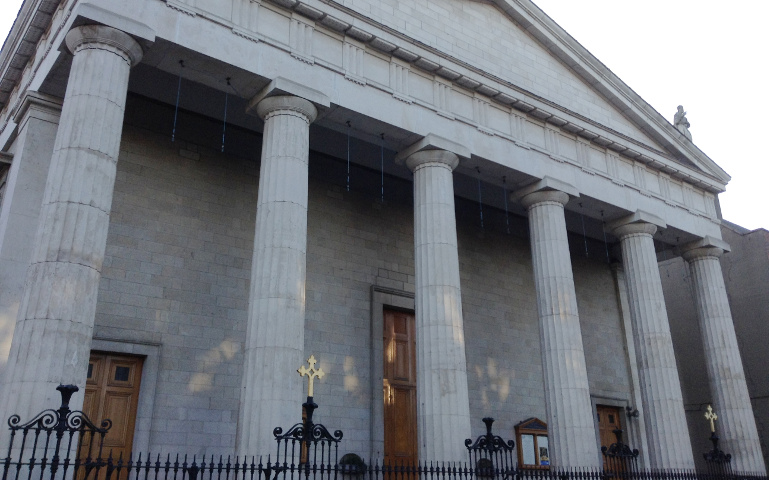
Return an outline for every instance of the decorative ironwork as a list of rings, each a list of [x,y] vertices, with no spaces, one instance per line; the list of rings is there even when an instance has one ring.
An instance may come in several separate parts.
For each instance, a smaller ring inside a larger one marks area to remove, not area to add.
[[[57,410],[49,409],[41,412],[28,422],[23,424],[19,415],[12,415],[8,420],[10,436],[6,458],[4,460],[3,480],[15,469],[14,475],[18,479],[23,472],[30,478],[47,474],[53,479],[59,474],[66,478],[68,471],[84,470],[86,476],[93,470],[108,465],[102,457],[104,437],[112,426],[111,420],[103,420],[99,428],[81,411],[72,411],[69,405],[72,395],[80,389],[74,385],[59,385],[56,389],[60,392],[62,403]]]
[[[499,436],[492,433],[492,427],[494,419],[490,417],[486,417],[482,419],[486,427],[486,433],[478,437],[474,442],[470,439],[465,439],[465,445],[468,451],[471,468],[474,468],[475,475],[479,477],[494,477],[501,474],[507,479],[515,464],[513,460],[513,454],[515,443],[513,440],[506,441]]]
[[[704,415],[705,419],[710,423],[711,434],[710,439],[713,445],[713,449],[704,455],[709,474],[717,475],[728,474],[732,474],[731,463],[731,455],[720,450],[718,446],[719,438],[715,431],[715,421],[718,420],[718,416],[713,410],[711,405],[708,404],[707,411]]]
[[[313,378],[322,378],[325,374],[322,369],[315,369],[316,360],[313,354],[308,360],[309,369],[303,365],[297,370],[301,377],[308,376],[308,394],[306,402],[302,404],[303,410],[303,418],[302,422],[295,424],[284,433],[282,427],[277,427],[272,431],[277,443],[277,451],[276,460],[271,468],[276,480],[279,475],[296,467],[304,470],[307,478],[310,473],[310,465],[319,463],[330,465],[338,465],[338,447],[343,435],[342,430],[335,430],[333,436],[324,425],[313,423],[313,415],[318,406],[313,399]]]
[[[309,396],[305,402],[306,418],[284,434],[280,428],[273,430],[279,447],[277,458],[223,456],[203,458],[180,455],[132,455],[115,457],[109,451],[104,459],[103,441],[112,424],[106,419],[98,428],[83,412],[70,410],[69,402],[78,387],[61,385],[57,388],[63,399],[58,410],[45,410],[26,423],[16,414],[8,420],[10,439],[7,458],[2,459],[0,480],[44,479],[113,480],[353,480],[425,480],[606,480],[610,477],[632,480],[769,480],[766,475],[732,472],[730,465],[731,456],[719,450],[717,435],[710,435],[714,450],[705,456],[709,466],[718,465],[724,467],[699,473],[689,470],[637,470],[629,467],[621,472],[616,470],[587,468],[568,469],[552,467],[548,470],[521,468],[512,463],[513,441],[506,441],[492,433],[493,418],[484,419],[487,431],[474,442],[465,440],[471,462],[450,462],[385,465],[378,461],[368,463],[356,455],[350,455],[347,461],[337,461],[337,449],[343,434],[338,429],[332,436],[323,425],[313,423],[313,413],[318,407]],[[614,455],[620,458],[634,458],[639,454],[622,443],[620,431],[615,431],[617,442],[604,450],[604,455]]]
[[[612,430],[616,437],[616,442],[607,447],[602,445],[601,451],[605,458],[605,470],[609,472],[625,472],[637,470],[637,457],[640,455],[638,449],[633,449],[628,445],[622,442],[623,429]]]
[[[719,439],[718,435],[714,432],[712,432],[710,438],[713,445],[713,449],[703,455],[708,469],[708,473],[712,475],[731,475],[732,473],[731,461],[732,457],[731,454],[726,453],[720,449],[718,445]]]

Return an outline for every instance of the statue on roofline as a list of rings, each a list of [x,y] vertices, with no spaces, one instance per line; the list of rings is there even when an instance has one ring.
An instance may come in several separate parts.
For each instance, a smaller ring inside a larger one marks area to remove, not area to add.
[[[688,140],[692,141],[692,137],[689,131],[690,124],[686,117],[686,113],[684,110],[682,105],[677,106],[677,111],[674,117],[674,125]]]

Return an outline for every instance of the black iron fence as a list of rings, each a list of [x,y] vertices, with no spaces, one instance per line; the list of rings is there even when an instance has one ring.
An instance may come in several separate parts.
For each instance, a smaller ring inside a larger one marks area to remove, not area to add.
[[[46,410],[24,424],[16,414],[9,419],[10,437],[6,456],[2,461],[2,480],[321,480],[755,480],[769,480],[766,476],[734,473],[730,467],[730,457],[719,450],[716,437],[713,451],[705,456],[709,466],[708,472],[645,470],[638,469],[635,461],[639,453],[621,442],[621,431],[617,431],[617,442],[602,450],[607,464],[601,469],[522,468],[516,465],[514,454],[515,443],[492,434],[493,419],[485,417],[486,433],[475,440],[466,439],[467,457],[458,462],[405,464],[383,464],[376,460],[368,463],[356,455],[337,456],[343,434],[338,430],[332,434],[322,425],[313,423],[313,413],[317,406],[309,396],[304,404],[305,418],[285,432],[279,427],[273,431],[277,447],[274,453],[265,457],[202,457],[182,455],[130,455],[126,458],[104,451],[104,438],[111,427],[109,419],[96,426],[83,413],[69,409],[69,399],[78,388],[73,386],[59,386],[63,402],[58,410]]]

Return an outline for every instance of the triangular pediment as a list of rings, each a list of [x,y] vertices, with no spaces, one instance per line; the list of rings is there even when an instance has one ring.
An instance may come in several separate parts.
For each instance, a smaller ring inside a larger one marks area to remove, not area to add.
[[[494,91],[508,86],[526,102],[532,100],[540,106],[532,116],[565,116],[584,123],[595,136],[616,136],[626,143],[625,148],[634,150],[634,143],[659,154],[660,162],[644,160],[655,168],[668,172],[680,170],[687,171],[683,176],[697,177],[712,189],[719,190],[729,179],[728,175],[604,65],[529,0],[415,0],[399,2],[398,15],[389,15],[374,7],[376,0],[361,0],[359,10],[370,4],[372,8],[364,13],[369,19],[383,24],[415,43],[427,46],[444,58],[421,62],[419,54],[406,51],[399,55],[400,48],[385,41],[383,50],[416,66],[449,79],[462,86],[500,98]],[[458,66],[481,75],[466,76],[449,70]],[[610,145],[611,141],[599,138],[598,145]],[[445,68],[457,76],[440,75]],[[377,41],[368,40],[376,49]]]
[[[518,38],[527,37],[536,47],[523,40],[524,50],[529,52],[527,56],[536,58],[537,65],[528,65],[525,72],[533,78],[546,78],[532,92],[616,131],[671,155],[677,162],[724,183],[729,182],[730,176],[689,140],[684,137],[672,124],[639,96],[626,84],[533,3],[529,0],[466,0],[466,7],[501,10],[510,24],[510,33]],[[547,76],[549,70],[564,86],[550,88]]]
[[[515,425],[515,428],[519,430],[538,430],[547,431],[547,424],[541,420],[535,417],[531,417]]]

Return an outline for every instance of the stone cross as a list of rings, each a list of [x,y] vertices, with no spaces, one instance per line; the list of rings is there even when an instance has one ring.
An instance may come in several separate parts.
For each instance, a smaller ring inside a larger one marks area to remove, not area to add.
[[[307,368],[303,365],[297,370],[301,377],[308,376],[308,396],[312,398],[313,394],[314,378],[322,378],[325,374],[321,368],[316,369],[315,367],[316,361],[313,354],[308,360],[308,364],[310,368]]]
[[[705,413],[705,417],[710,423],[711,432],[715,432],[715,425],[714,423],[718,418],[717,414],[713,412],[712,406],[708,405],[707,409],[707,413]]]

